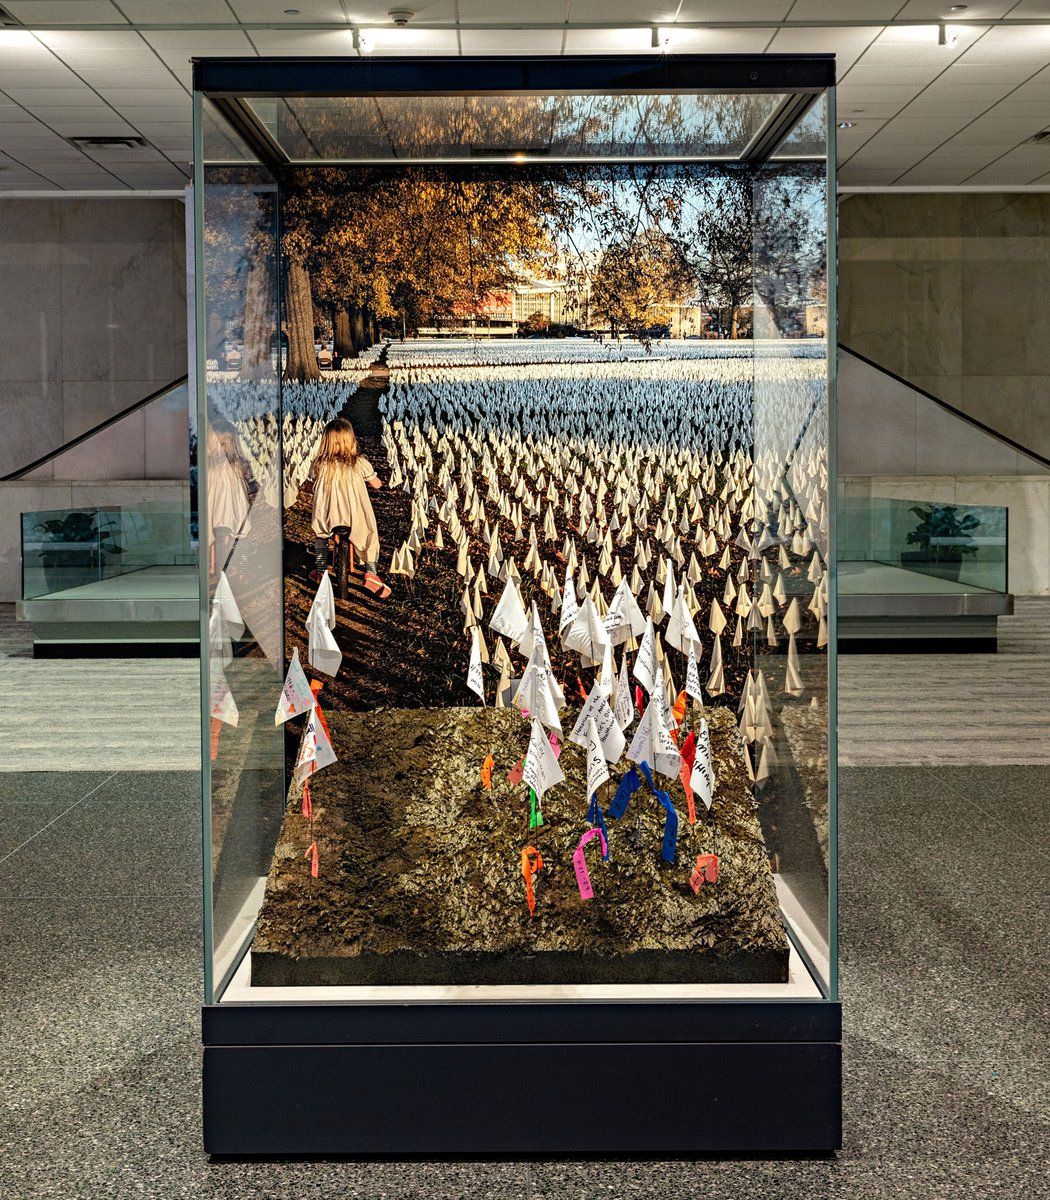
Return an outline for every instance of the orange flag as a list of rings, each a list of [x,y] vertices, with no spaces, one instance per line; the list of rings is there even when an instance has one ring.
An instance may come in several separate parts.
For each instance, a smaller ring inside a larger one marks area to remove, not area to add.
[[[538,848],[530,845],[523,849],[521,859],[521,871],[525,880],[527,904],[529,908],[530,916],[534,915],[536,903],[533,880],[535,875],[543,868],[543,860]]]
[[[319,874],[319,857],[316,842],[312,842],[310,846],[304,853],[304,857],[310,859],[310,873],[313,878],[317,878]]]
[[[302,803],[302,814],[305,819],[309,821],[313,820],[312,799],[309,784],[304,784]]]
[[[678,695],[672,710],[673,719],[676,726],[680,726],[684,718],[687,709],[688,699],[687,692],[683,689]]]
[[[309,684],[314,695],[314,703],[321,725],[331,742],[331,735],[324,716],[319,704],[319,695],[324,685],[322,681],[314,680]]]
[[[489,753],[486,757],[480,769],[480,775],[483,785],[487,791],[492,789],[492,772],[495,764],[493,756]]]
[[[219,746],[219,741],[223,722],[212,716],[210,724],[210,761],[214,762],[217,757]]]

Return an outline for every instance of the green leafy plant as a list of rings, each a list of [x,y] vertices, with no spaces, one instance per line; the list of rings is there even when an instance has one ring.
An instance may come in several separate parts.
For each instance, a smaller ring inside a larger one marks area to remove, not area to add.
[[[960,562],[965,555],[977,555],[978,547],[971,534],[981,525],[980,519],[972,513],[960,514],[958,507],[932,505],[927,508],[915,506],[908,510],[920,519],[916,528],[908,533],[906,538],[907,544],[919,546],[929,562]]]

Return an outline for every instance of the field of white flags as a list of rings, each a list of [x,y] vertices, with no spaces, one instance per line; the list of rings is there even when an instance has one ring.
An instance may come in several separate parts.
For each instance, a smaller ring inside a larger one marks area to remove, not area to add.
[[[634,721],[653,747],[674,740],[676,702],[733,707],[760,779],[770,771],[778,706],[809,701],[803,658],[827,642],[824,361],[822,343],[762,343],[756,358],[751,343],[678,342],[622,343],[538,339],[509,342],[409,341],[388,346],[389,381],[375,412],[353,395],[344,406],[365,451],[390,486],[373,497],[383,549],[381,567],[395,591],[383,604],[355,591],[333,630],[345,657],[339,677],[325,684],[333,704],[351,709],[484,704],[527,711],[532,739],[578,735],[578,710],[600,693],[630,743]],[[289,607],[291,645],[312,601],[312,587],[302,584]],[[290,521],[305,573],[309,535]],[[308,464],[291,457],[292,481]],[[339,399],[325,382],[327,413]]]

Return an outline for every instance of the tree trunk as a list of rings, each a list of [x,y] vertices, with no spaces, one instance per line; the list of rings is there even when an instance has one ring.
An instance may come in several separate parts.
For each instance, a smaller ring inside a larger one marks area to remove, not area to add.
[[[357,352],[366,349],[368,344],[366,339],[364,310],[358,306],[354,306],[350,311],[350,326],[352,342]]]
[[[247,281],[243,327],[243,349],[239,375],[242,380],[260,380],[272,377],[270,354],[270,338],[273,326],[272,299],[268,264],[260,259],[251,266]]]
[[[736,339],[738,332],[738,309],[736,305],[732,305],[730,309],[730,330],[729,335],[730,339]]]
[[[320,374],[314,344],[314,317],[309,274],[301,258],[290,255],[288,264],[285,303],[288,339],[288,354],[285,376],[287,380],[306,381],[320,380]]]
[[[345,306],[335,305],[332,310],[333,340],[334,352],[344,358],[357,358],[357,349],[354,344],[349,314]]]

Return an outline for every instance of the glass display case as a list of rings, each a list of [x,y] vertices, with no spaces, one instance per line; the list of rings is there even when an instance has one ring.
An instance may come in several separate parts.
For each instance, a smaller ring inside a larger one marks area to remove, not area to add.
[[[640,58],[205,60],[195,63],[195,277],[202,599],[206,977],[204,1020],[205,1145],[213,1154],[826,1151],[839,1145],[841,1087],[836,924],[834,458],[834,74],[832,57],[653,56]]]

